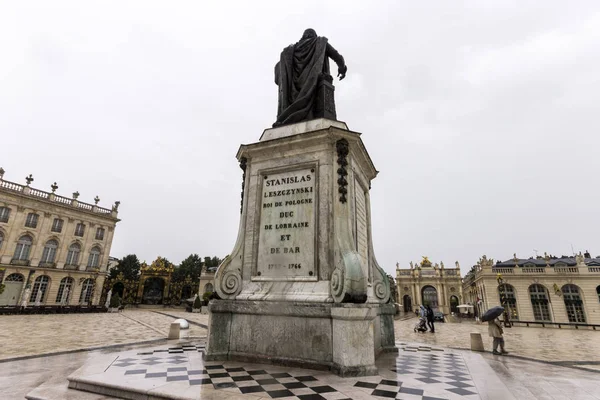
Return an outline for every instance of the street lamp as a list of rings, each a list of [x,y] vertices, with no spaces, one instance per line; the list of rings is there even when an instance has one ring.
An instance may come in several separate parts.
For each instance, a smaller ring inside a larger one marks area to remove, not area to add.
[[[500,298],[500,302],[502,307],[504,307],[504,313],[503,311],[504,321],[504,326],[507,327],[511,327],[510,321],[509,320],[509,316],[505,293],[505,285],[504,287],[503,281],[502,274],[498,273],[497,276],[498,287]]]

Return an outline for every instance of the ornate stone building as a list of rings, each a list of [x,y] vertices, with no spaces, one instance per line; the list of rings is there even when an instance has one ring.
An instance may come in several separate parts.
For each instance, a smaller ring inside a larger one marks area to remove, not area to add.
[[[439,310],[445,314],[458,311],[457,307],[463,300],[461,277],[460,270],[458,262],[455,263],[455,268],[445,268],[443,261],[439,264],[432,264],[427,257],[423,257],[422,263],[413,264],[411,261],[409,269],[400,269],[397,263],[396,276],[396,280],[398,291],[398,297],[404,312],[413,312],[421,304],[425,305],[428,304],[435,310]]]
[[[51,193],[30,187],[34,179],[30,174],[26,179],[27,184],[23,185],[4,180],[4,169],[0,169],[0,291],[0,306],[21,304],[26,299],[31,305],[38,300],[44,305],[57,305],[98,304],[101,290],[95,290],[102,287],[110,260],[109,256],[118,214],[119,201],[110,209],[97,206],[100,200],[97,195],[92,205],[78,200],[79,193],[73,193],[72,199],[54,194],[58,187],[55,182],[51,187]]]
[[[209,267],[203,266],[202,271],[200,278],[199,285],[199,290],[198,292],[201,297],[205,293],[210,292],[214,292],[214,279],[217,268],[215,267]]]
[[[477,316],[491,307],[503,303],[512,320],[547,322],[600,324],[600,257],[592,258],[588,252],[572,257],[557,257],[547,256],[520,260],[516,255],[507,261],[495,263],[484,255],[463,279],[463,290],[466,303],[474,304]]]

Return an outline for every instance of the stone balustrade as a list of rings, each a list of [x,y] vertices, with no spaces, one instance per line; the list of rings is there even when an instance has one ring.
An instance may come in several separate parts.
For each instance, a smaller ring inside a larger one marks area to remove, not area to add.
[[[112,210],[83,202],[78,201],[76,198],[71,199],[51,193],[47,192],[27,186],[5,180],[0,175],[0,188],[19,193],[23,195],[31,196],[37,198],[78,208],[92,213],[108,215],[117,218],[118,212],[116,205]]]
[[[493,267],[490,269],[484,268],[476,272],[476,277],[482,274],[487,275],[495,275],[499,274],[506,275],[527,275],[536,274],[553,275],[576,274],[580,275],[591,274],[600,274],[600,267],[574,266],[550,266],[546,267],[531,267],[499,268]]]

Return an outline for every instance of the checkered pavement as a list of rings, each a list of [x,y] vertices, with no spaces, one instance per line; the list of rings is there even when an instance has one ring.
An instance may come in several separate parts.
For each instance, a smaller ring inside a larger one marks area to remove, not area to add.
[[[207,365],[202,369],[189,370],[185,367],[170,367],[164,372],[149,372],[145,369],[126,370],[125,375],[144,375],[144,378],[165,378],[167,382],[178,381],[187,381],[191,386],[198,385],[213,385],[215,389],[237,389],[238,394],[263,394],[272,398],[290,397],[307,400],[334,399],[349,399],[331,386],[327,385],[310,375],[301,375],[293,376],[285,372],[269,372],[265,370],[247,369],[243,367],[227,367],[223,365]]]
[[[204,363],[202,356],[206,347],[203,343],[189,344],[137,353],[114,361],[111,367],[123,368],[125,375],[142,379],[159,379],[164,382],[183,381],[191,386],[210,385],[215,389],[223,389],[232,393],[262,397],[311,400],[337,400],[352,398],[344,393],[349,386],[372,398],[381,399],[429,400],[458,399],[470,400],[479,398],[474,384],[462,356],[442,349],[418,344],[396,343],[401,350],[395,358],[388,358],[384,364],[379,365],[380,371],[387,369],[388,373],[383,376],[356,378],[348,378],[341,388],[336,381],[323,374],[311,375],[309,370],[302,372],[295,370],[287,372],[280,368],[265,366],[244,366],[239,363],[217,362]],[[395,373],[395,379],[389,376],[390,371]]]

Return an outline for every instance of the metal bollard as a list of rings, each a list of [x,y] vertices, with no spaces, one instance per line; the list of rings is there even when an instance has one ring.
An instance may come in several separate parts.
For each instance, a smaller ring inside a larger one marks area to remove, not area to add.
[[[481,333],[477,332],[472,332],[471,334],[470,332],[471,346],[471,350],[474,351],[478,351],[483,352],[484,350],[485,352],[482,338]]]

